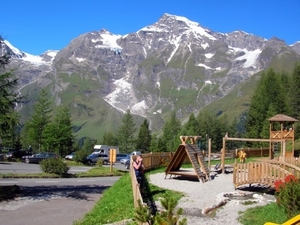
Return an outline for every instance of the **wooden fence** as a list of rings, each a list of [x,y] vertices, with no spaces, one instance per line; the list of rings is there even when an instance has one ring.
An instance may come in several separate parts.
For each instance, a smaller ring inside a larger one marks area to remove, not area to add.
[[[135,173],[135,171],[132,165],[132,158],[131,156],[130,163],[130,172],[132,187],[134,203],[134,207],[137,208],[138,208],[139,204],[138,203],[140,200],[142,205],[143,204],[143,200],[141,194]]]
[[[144,164],[147,170],[158,168],[162,166],[167,166],[173,156],[175,152],[152,152],[148,153],[143,153],[142,155]],[[269,152],[269,148],[244,148],[245,153],[246,151],[247,157],[263,157],[268,156]],[[237,157],[234,149],[225,153],[225,158],[235,158]],[[217,160],[221,158],[221,153],[211,153],[211,160],[217,159]],[[184,162],[185,163],[190,163],[190,161],[188,157],[187,156]],[[204,156],[207,157],[207,152],[203,151]]]

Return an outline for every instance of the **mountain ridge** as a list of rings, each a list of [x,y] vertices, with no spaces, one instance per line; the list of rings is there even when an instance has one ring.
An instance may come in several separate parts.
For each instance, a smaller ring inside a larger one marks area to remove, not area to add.
[[[190,113],[198,113],[202,109],[213,102],[225,97],[238,86],[246,83],[255,75],[268,68],[275,60],[284,61],[287,57],[289,62],[281,66],[277,62],[278,70],[290,69],[293,62],[300,61],[300,42],[289,46],[283,41],[277,38],[266,39],[241,31],[235,31],[228,33],[219,33],[203,27],[198,23],[179,16],[164,14],[158,21],[135,32],[124,35],[115,35],[104,29],[83,34],[72,40],[68,46],[56,52],[50,52],[42,54],[40,64],[22,60],[24,55],[13,57],[13,67],[19,67],[16,72],[20,79],[23,92],[28,94],[32,88],[48,88],[51,93],[56,105],[68,104],[72,111],[72,117],[86,126],[91,121],[97,124],[109,117],[107,110],[99,109],[99,104],[105,108],[111,108],[120,117],[126,110],[130,109],[132,113],[151,120],[152,129],[159,130],[172,110],[176,111],[179,118],[183,120],[188,117]],[[104,132],[113,128],[101,127],[98,133]],[[23,111],[30,110],[30,105],[23,105]],[[34,103],[33,98],[30,103]]]

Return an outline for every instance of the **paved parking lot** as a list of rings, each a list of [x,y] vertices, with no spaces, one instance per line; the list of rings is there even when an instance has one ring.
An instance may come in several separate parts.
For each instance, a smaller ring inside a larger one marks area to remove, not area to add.
[[[101,197],[104,190],[112,186],[120,177],[100,177],[98,178],[72,178],[42,179],[0,179],[0,185],[11,185],[15,184],[21,187],[23,196],[10,201],[0,202],[0,212],[1,224],[10,225],[18,225],[22,224],[27,225],[51,225],[55,224],[62,225],[72,225],[74,221],[80,219],[93,208],[95,204]],[[18,173],[33,173],[40,172],[39,164],[11,163],[0,163],[0,173],[7,173],[11,172]],[[76,173],[85,171],[90,169],[92,167],[86,167],[71,167],[70,172]]]

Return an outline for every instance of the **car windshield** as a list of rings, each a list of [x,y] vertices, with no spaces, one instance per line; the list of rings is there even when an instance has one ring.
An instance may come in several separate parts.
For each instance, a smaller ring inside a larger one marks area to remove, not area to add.
[[[95,158],[99,156],[95,154],[94,154],[92,154],[87,157],[89,158]]]

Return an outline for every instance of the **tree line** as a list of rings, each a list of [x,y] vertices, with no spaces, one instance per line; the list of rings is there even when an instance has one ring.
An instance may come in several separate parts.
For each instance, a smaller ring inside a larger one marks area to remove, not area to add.
[[[152,133],[149,127],[149,122],[146,118],[141,125],[137,126],[134,121],[133,116],[128,109],[123,117],[120,125],[116,132],[107,131],[99,140],[93,141],[88,137],[84,138],[83,146],[75,137],[71,117],[68,107],[63,105],[51,110],[51,103],[48,98],[46,89],[42,89],[34,108],[33,112],[28,121],[22,127],[19,123],[19,116],[16,109],[16,105],[22,98],[17,91],[18,79],[14,77],[13,71],[6,69],[10,62],[10,55],[0,56],[0,139],[2,146],[9,146],[15,149],[20,149],[24,146],[30,146],[36,151],[51,151],[63,156],[75,150],[84,149],[87,151],[92,151],[93,145],[97,143],[108,145],[117,145],[122,152],[129,152],[136,150],[143,152],[175,152],[181,142],[178,136],[185,135],[196,135],[202,137],[198,144],[201,150],[208,150],[208,140],[211,139],[213,151],[220,151],[222,147],[222,138],[227,134],[232,137],[265,138],[269,138],[269,122],[267,119],[277,114],[285,114],[299,120],[300,118],[300,63],[296,64],[291,75],[285,72],[278,73],[271,69],[262,73],[261,77],[255,88],[254,93],[251,97],[249,109],[241,114],[238,118],[234,118],[233,122],[229,123],[228,115],[214,115],[208,112],[201,111],[196,115],[192,113],[188,118],[187,122],[183,123],[177,118],[176,111],[172,111],[170,116],[166,121],[160,133]],[[233,149],[246,143],[227,143],[229,149]],[[296,132],[297,138],[299,137],[300,127],[296,125]],[[253,143],[247,143],[248,146]]]

